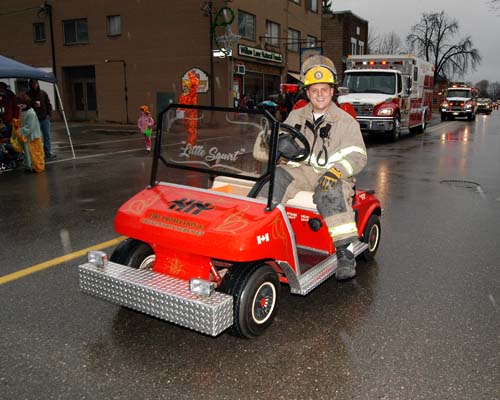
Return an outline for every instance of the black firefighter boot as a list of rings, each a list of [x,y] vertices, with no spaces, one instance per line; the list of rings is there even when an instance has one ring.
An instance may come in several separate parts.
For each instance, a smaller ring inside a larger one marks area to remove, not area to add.
[[[338,265],[336,271],[335,275],[336,279],[340,281],[350,279],[356,276],[356,263],[354,255],[348,248],[348,246],[344,245],[336,248],[336,253]]]

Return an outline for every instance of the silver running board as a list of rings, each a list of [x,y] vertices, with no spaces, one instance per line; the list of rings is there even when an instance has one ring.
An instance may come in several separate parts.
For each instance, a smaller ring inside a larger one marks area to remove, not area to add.
[[[284,270],[289,281],[292,294],[306,295],[334,274],[337,267],[337,259],[335,255],[330,256],[323,261],[303,274],[297,277],[287,264],[279,263]],[[364,242],[359,241],[354,244],[353,252],[356,257],[368,249],[368,244]]]
[[[190,292],[188,281],[183,280],[147,270],[139,270],[109,261],[105,267],[98,267],[90,263],[83,264],[78,267],[79,273],[80,288],[83,292],[100,298],[197,331],[214,336],[218,335],[233,324],[233,300],[232,296],[217,292],[208,297],[204,297]]]

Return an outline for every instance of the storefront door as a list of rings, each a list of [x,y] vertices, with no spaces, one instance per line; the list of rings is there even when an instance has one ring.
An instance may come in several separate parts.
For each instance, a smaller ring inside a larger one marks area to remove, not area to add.
[[[82,120],[86,121],[93,120],[97,120],[98,116],[96,91],[95,68],[94,66],[82,66],[78,67],[67,67],[63,68],[64,77],[70,92],[68,97],[71,105],[69,114],[73,120]]]
[[[73,81],[74,116],[75,119],[80,120],[96,120],[97,118],[96,86],[95,81],[87,80],[82,80],[78,81]]]

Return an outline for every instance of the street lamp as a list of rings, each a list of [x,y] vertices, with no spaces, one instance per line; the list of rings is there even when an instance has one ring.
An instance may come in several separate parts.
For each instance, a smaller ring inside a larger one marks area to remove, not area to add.
[[[124,76],[124,85],[125,103],[126,117],[126,121],[127,125],[129,123],[128,106],[128,94],[127,81],[126,68],[126,64],[125,60],[121,59],[114,59],[116,60],[110,59],[105,59],[104,62],[106,63],[110,63],[117,62],[122,63]]]

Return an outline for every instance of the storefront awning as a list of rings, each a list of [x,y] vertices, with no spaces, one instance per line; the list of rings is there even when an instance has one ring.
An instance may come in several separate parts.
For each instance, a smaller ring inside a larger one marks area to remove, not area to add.
[[[288,71],[288,75],[289,75],[295,79],[299,81],[302,79],[300,79],[300,75],[299,73],[289,72]]]

